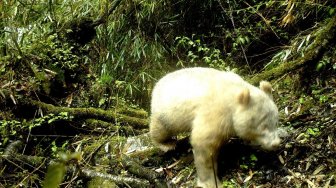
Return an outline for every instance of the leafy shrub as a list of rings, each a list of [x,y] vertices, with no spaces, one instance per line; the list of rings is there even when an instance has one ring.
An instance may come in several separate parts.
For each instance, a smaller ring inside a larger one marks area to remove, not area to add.
[[[31,120],[33,121],[28,121],[24,120],[20,122],[21,121],[13,120],[0,120],[0,145],[5,145],[7,144],[9,140],[13,140],[22,139],[26,136],[25,134],[33,128],[41,126],[45,124],[51,124],[57,121],[64,120],[70,120],[74,117],[65,112],[61,112],[57,115],[53,114],[48,114],[42,117]]]
[[[199,39],[194,40],[189,38],[185,36],[181,37],[177,37],[176,39],[177,43],[177,50],[182,49],[179,51],[186,51],[187,57],[179,60],[177,64],[183,67],[186,66],[200,66],[204,65],[203,63],[208,66],[214,68],[216,68],[222,70],[230,70],[230,66],[229,68],[228,64],[229,63],[224,61],[224,57],[219,49],[214,48],[210,48],[205,44],[201,43],[201,40]]]

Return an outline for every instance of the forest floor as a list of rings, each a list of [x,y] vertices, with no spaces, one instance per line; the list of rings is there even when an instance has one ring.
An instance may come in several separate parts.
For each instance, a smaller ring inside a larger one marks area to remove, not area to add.
[[[124,116],[119,117],[141,126],[137,128],[129,126],[133,123],[114,122],[104,123],[98,121],[97,125],[80,122],[66,116],[61,121],[54,120],[52,116],[43,126],[32,129],[27,138],[23,148],[15,146],[17,142],[12,142],[6,149],[0,159],[1,174],[0,187],[20,186],[25,187],[39,187],[46,177],[51,174],[51,180],[60,177],[61,187],[186,187],[194,187],[196,182],[196,171],[193,161],[193,156],[187,135],[180,136],[183,138],[175,150],[165,153],[154,147],[148,136],[147,113],[143,110],[136,113],[139,121]],[[303,85],[295,82],[295,75],[287,75],[272,84],[275,88],[274,97],[280,113],[280,127],[288,131],[288,136],[284,139],[281,147],[277,151],[266,152],[245,144],[239,139],[233,137],[222,149],[218,160],[219,166],[219,177],[223,187],[256,187],[260,188],[281,187],[292,187],[323,188],[336,187],[336,80],[334,75],[326,76],[325,80],[316,79],[306,86],[301,88],[296,85]],[[96,117],[102,117],[106,120],[116,118],[116,114],[99,109],[95,112],[88,108],[82,112],[82,108],[70,108],[69,113],[82,118],[91,110]],[[46,169],[55,162],[62,165],[56,172],[66,168],[66,174],[62,181],[63,176]],[[57,108],[50,106],[42,107],[46,114],[49,108],[63,113],[67,108]],[[71,155],[59,155],[57,151],[62,151]],[[44,115],[45,119],[51,115]],[[129,110],[128,117],[132,116]]]

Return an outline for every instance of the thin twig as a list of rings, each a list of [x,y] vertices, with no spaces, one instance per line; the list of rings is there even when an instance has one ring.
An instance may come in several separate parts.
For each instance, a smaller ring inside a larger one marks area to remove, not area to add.
[[[227,4],[228,4],[230,10],[229,13],[230,19],[233,27],[234,29],[234,33],[236,30],[235,23],[233,18],[231,5],[230,4],[229,0],[227,0]],[[249,72],[252,73],[252,71],[249,64],[245,51],[242,45],[242,44],[239,43],[239,45],[241,49],[246,63],[248,68]],[[218,2],[220,6],[224,13],[225,12],[226,12],[223,6],[219,0],[216,1]]]

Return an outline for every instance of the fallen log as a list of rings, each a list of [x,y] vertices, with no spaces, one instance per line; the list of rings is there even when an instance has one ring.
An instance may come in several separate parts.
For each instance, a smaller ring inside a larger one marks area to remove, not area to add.
[[[141,165],[130,158],[128,157],[123,157],[122,162],[123,166],[131,173],[136,175],[141,178],[143,178],[147,180],[151,183],[155,185],[154,187],[161,188],[165,188],[168,186],[162,180],[161,182],[162,177],[159,176],[162,175],[158,173],[153,170],[147,168]]]
[[[100,177],[101,178],[110,180],[114,182],[119,185],[124,186],[129,186],[137,188],[150,187],[150,184],[148,180],[130,177],[126,177],[114,175],[109,174],[95,171],[88,169],[81,169],[80,172],[80,176],[82,176],[92,178]]]
[[[23,105],[30,106],[34,108],[40,109],[46,113],[49,113],[58,114],[62,112],[67,112],[72,116],[77,119],[94,119],[106,121],[106,122],[119,123],[122,125],[126,124],[132,126],[133,128],[140,129],[148,128],[148,120],[145,118],[132,117],[130,116],[118,113],[112,110],[106,110],[94,108],[90,107],[91,108],[80,108],[60,107],[56,106],[42,102],[34,100],[29,100],[25,101],[22,101]]]
[[[146,129],[135,129],[131,126],[128,125],[120,126],[115,125],[115,124],[100,120],[94,119],[87,119],[86,118],[85,123],[91,130],[97,130],[96,126],[97,127],[102,127],[107,128],[112,132],[118,132],[125,135],[133,135],[131,136],[143,134],[148,131],[144,130]]]

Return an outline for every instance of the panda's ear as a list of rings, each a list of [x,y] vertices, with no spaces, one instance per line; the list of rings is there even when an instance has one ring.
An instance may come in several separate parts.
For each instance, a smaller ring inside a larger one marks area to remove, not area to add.
[[[238,100],[239,104],[244,105],[242,106],[247,106],[249,104],[250,100],[250,93],[249,89],[246,88],[241,91],[240,92],[238,96]]]
[[[263,91],[271,98],[273,98],[272,93],[272,89],[273,91],[271,84],[269,82],[265,81],[261,81],[259,85],[259,88]]]

